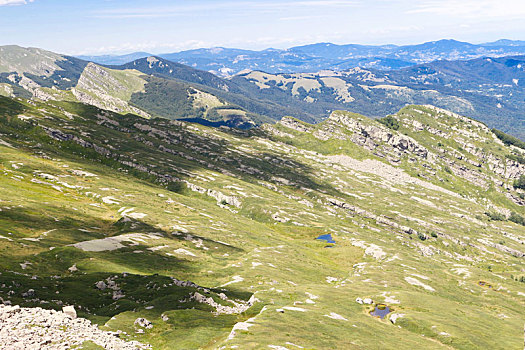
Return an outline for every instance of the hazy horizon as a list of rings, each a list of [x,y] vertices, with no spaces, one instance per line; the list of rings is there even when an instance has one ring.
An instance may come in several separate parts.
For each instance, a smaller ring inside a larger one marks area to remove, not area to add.
[[[474,43],[492,42],[504,38],[514,40],[525,39],[525,26],[522,19],[525,15],[525,3],[515,0],[463,0],[422,0],[417,3],[407,0],[304,0],[270,1],[253,0],[239,1],[224,1],[202,0],[198,1],[138,0],[94,0],[87,2],[69,2],[57,0],[0,0],[0,29],[3,33],[1,45],[13,44],[40,48],[71,55],[88,55],[123,54],[141,51],[156,54],[200,48],[227,47],[255,50],[271,48],[281,49],[301,45],[323,42],[338,44],[382,45],[391,44],[400,45],[415,44],[447,38]]]
[[[276,50],[284,50],[299,46],[305,46],[319,44],[331,44],[343,46],[344,45],[352,45],[375,46],[385,46],[389,45],[402,46],[418,45],[430,42],[436,42],[442,40],[454,40],[463,42],[463,41],[451,38],[445,38],[441,39],[422,42],[417,42],[405,44],[381,43],[383,44],[351,43],[318,42],[313,42],[295,45],[287,47],[277,48],[279,47],[268,47],[260,49],[252,49],[240,47],[213,46],[207,47],[201,47],[167,52],[143,51],[131,51],[119,53],[111,53],[113,52],[94,54],[82,54],[77,56],[119,56],[137,53],[146,53],[156,55],[175,53],[191,50],[206,49],[212,50],[213,49],[235,49],[251,51],[262,51],[275,49]],[[490,41],[470,42],[467,43],[478,45],[495,42],[499,40],[503,40],[522,41],[522,39],[515,39],[502,38]]]

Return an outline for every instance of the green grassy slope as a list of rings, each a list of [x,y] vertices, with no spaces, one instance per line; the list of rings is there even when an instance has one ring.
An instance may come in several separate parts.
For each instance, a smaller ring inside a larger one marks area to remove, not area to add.
[[[319,121],[326,111],[325,106],[315,107],[305,102],[301,103],[285,94],[277,95],[267,95],[259,93],[242,84],[238,84],[237,80],[229,80],[220,78],[208,72],[195,69],[191,67],[172,62],[161,58],[153,56],[136,60],[121,66],[111,66],[111,68],[120,70],[125,69],[135,69],[155,78],[149,78],[150,83],[147,89],[148,93],[144,95],[137,94],[134,99],[135,103],[139,104],[145,108],[151,107],[151,103],[155,104],[155,112],[158,113],[159,107],[168,117],[173,118],[175,114],[188,114],[187,101],[177,95],[183,90],[192,87],[213,95],[235,108],[240,108],[249,113],[249,118],[259,125],[274,120],[278,120],[284,115],[293,115],[310,122]],[[193,114],[199,114],[199,110],[193,110]],[[208,115],[202,115],[208,119]]]
[[[14,45],[0,46],[0,82],[7,83],[17,86],[23,77],[31,81],[20,84],[33,88],[37,86],[52,88],[53,86],[60,89],[69,89],[75,85],[88,62],[76,58],[55,53],[37,48],[26,48]],[[21,91],[15,91],[17,95],[24,97]]]
[[[155,349],[239,348],[382,349],[406,348],[505,349],[522,347],[523,309],[525,305],[524,285],[518,278],[524,275],[524,227],[511,221],[492,221],[485,213],[489,210],[523,215],[522,192],[510,185],[524,169],[505,157],[515,151],[502,143],[482,124],[429,107],[409,106],[394,116],[401,126],[396,132],[369,118],[340,111],[316,126],[288,118],[277,124],[246,131],[123,115],[76,103],[60,102],[29,102],[0,96],[0,298],[20,305],[60,308],[62,304],[74,304],[81,315],[111,330],[122,329],[125,337],[151,343]],[[253,296],[259,300],[241,313],[215,315],[213,307],[189,299],[193,292],[206,294],[219,304],[233,306],[219,294],[243,304]],[[356,298],[370,298],[393,309],[383,321],[368,314],[375,306],[356,303]],[[125,296],[114,300],[113,289],[98,290],[94,283],[110,279]],[[139,334],[133,323],[140,316],[153,322],[153,328]],[[315,240],[319,235],[331,233],[336,245]],[[191,280],[196,286],[177,286],[177,281]]]

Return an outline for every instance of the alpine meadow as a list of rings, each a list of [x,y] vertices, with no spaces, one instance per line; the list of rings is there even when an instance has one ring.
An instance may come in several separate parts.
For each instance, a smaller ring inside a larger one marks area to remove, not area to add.
[[[524,349],[525,342],[525,7],[519,0],[367,1],[297,0],[273,1],[93,0],[82,2],[58,0],[0,0],[0,197],[0,349],[111,349],[263,349],[286,350],[309,349]]]

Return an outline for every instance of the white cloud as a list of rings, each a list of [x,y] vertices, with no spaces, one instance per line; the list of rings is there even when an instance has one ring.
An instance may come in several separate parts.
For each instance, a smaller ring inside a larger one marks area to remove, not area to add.
[[[201,4],[193,2],[181,3],[170,6],[155,6],[132,8],[126,7],[92,12],[93,17],[100,18],[126,19],[129,18],[159,18],[166,17],[183,16],[189,13],[207,13],[211,11],[225,11],[236,12],[251,13],[291,11],[304,10],[310,10],[317,8],[325,10],[328,8],[337,9],[342,8],[355,7],[363,3],[359,0],[320,0],[284,1],[267,1],[261,2],[260,1],[224,1],[212,3]]]
[[[0,6],[13,5],[23,5],[29,3],[27,2],[32,2],[35,0],[0,0]]]
[[[499,1],[490,0],[425,0],[416,5],[414,9],[407,12],[410,14],[430,14],[441,15],[449,17],[459,17],[473,19],[500,19],[522,17],[525,15],[525,2],[522,0],[497,0]]]
[[[138,7],[134,8],[128,7],[97,11],[93,11],[93,17],[100,18],[112,18],[116,19],[137,18],[157,18],[187,15],[190,13],[197,13],[203,11],[219,10],[221,8],[227,8],[235,5],[229,2],[210,4],[210,5],[190,3],[185,4],[181,4],[169,6],[158,6]]]
[[[326,18],[326,16],[291,16],[287,17],[282,17],[278,19],[281,21],[303,21],[317,19]]]
[[[71,52],[72,55],[89,55],[112,54],[122,54],[139,51],[146,51],[151,53],[168,52],[172,52],[213,46],[213,43],[196,40],[186,40],[188,41],[178,42],[173,44],[162,42],[149,41],[147,42],[128,42],[116,45],[109,45],[98,47],[85,47],[81,50]]]
[[[422,28],[418,26],[412,25],[409,25],[405,26],[392,26],[376,27],[372,27],[364,30],[363,33],[376,36],[380,35],[382,36],[386,36],[393,33],[397,34],[409,32],[416,32],[422,30]]]
[[[322,6],[347,7],[352,7],[358,4],[360,4],[360,2],[344,0],[311,0],[307,1],[290,2],[288,6],[311,6],[315,7]]]

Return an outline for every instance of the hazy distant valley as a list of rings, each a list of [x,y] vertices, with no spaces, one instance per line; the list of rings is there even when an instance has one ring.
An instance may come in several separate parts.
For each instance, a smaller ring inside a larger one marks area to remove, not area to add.
[[[331,70],[329,65],[316,66],[308,73],[301,73],[302,69],[297,66],[287,73],[269,73],[252,65],[249,70],[226,78],[155,56],[141,58],[119,65],[102,66],[75,58],[35,49],[27,49],[13,46],[1,48],[0,79],[5,96],[38,96],[45,99],[79,101],[119,112],[126,111],[143,115],[179,119],[188,118],[195,121],[246,128],[279,119],[286,114],[311,123],[326,119],[334,110],[347,110],[376,118],[395,113],[406,104],[430,104],[483,121],[488,125],[523,139],[525,135],[523,115],[525,66],[525,56],[511,56],[452,61],[443,60],[415,65],[393,70],[355,67],[344,69]],[[411,52],[411,57],[428,57],[419,61],[452,57],[464,59],[489,54],[496,55],[520,53],[525,47],[521,42],[502,41],[485,45],[482,50],[477,46],[451,41],[440,41],[402,49],[398,47],[396,52]],[[322,50],[313,44],[306,52],[333,57],[357,50],[352,46],[328,47]],[[193,61],[185,62],[194,66],[198,60]],[[208,53],[209,60],[217,54]]]

